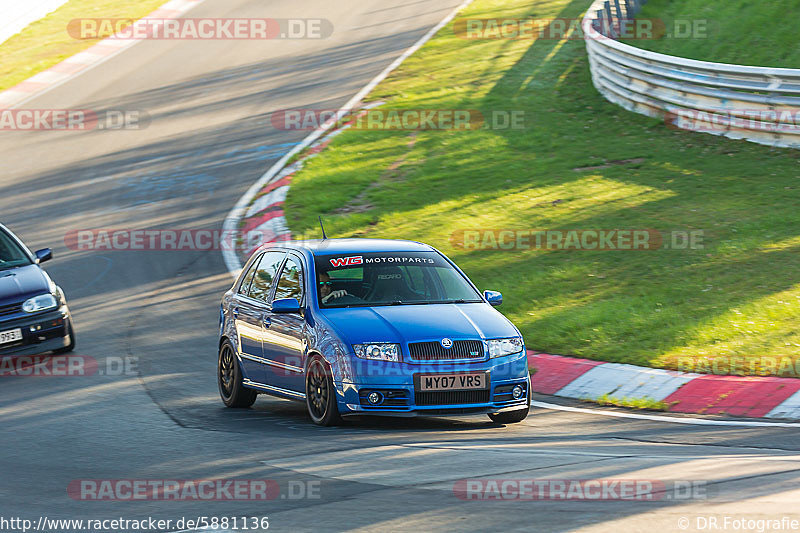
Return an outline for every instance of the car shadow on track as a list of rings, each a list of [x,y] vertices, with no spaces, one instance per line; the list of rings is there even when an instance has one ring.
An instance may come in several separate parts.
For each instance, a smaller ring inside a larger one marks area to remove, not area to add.
[[[316,426],[310,421],[304,403],[260,396],[252,408],[240,410],[221,409],[220,418],[250,424],[263,430],[263,424],[299,429],[345,432],[393,432],[401,431],[414,432],[454,432],[489,430],[494,430],[505,426],[493,422],[484,415],[464,417],[425,416],[409,417],[377,416],[347,416],[338,426],[324,427]]]

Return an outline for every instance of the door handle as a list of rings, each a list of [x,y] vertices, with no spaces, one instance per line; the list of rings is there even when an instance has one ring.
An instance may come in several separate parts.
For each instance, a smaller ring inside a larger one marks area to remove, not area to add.
[[[232,315],[234,319],[237,319],[239,315],[239,311],[238,307],[234,307],[232,310]]]

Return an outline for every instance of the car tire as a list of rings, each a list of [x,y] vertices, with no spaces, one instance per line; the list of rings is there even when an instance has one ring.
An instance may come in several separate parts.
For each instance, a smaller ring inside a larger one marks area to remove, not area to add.
[[[241,370],[233,348],[229,342],[224,342],[221,347],[219,352],[217,378],[220,395],[223,402],[228,408],[247,408],[253,405],[256,399],[257,395],[256,391],[243,386],[243,380]]]
[[[52,351],[56,355],[69,353],[74,350],[76,345],[76,341],[73,326],[70,319],[67,324],[67,330],[70,340],[68,345],[58,349]]]
[[[501,424],[509,424],[518,423],[524,420],[528,416],[530,409],[530,403],[531,401],[530,394],[528,394],[527,405],[525,408],[517,410],[498,413],[488,415],[493,422]]]
[[[309,416],[314,423],[321,426],[332,426],[342,422],[338,409],[335,390],[330,369],[326,363],[319,357],[314,357],[309,363],[306,373],[306,403]]]

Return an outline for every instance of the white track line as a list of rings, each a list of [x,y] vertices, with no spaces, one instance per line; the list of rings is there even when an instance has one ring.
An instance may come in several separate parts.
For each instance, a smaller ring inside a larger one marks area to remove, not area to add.
[[[743,421],[728,421],[683,417],[673,417],[657,415],[650,415],[572,407],[537,401],[531,401],[531,405],[537,407],[554,410],[620,418],[644,420],[690,425],[717,426],[752,427],[800,428],[800,423],[791,423]]]
[[[238,224],[252,198],[273,178],[280,172],[292,157],[309,146],[328,130],[336,124],[383,80],[429,40],[442,28],[446,25],[462,10],[471,4],[474,0],[464,0],[463,2],[374,78],[354,96],[331,118],[307,136],[297,145],[279,160],[248,189],[229,213],[223,224],[223,232],[233,234],[237,229]],[[222,254],[227,268],[233,277],[237,277],[242,266],[237,253],[235,249],[223,249]]]

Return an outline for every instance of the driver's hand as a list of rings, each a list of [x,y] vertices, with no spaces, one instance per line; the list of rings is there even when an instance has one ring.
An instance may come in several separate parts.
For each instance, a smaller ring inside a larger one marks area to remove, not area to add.
[[[328,295],[322,299],[323,303],[327,303],[329,299],[337,299],[342,297],[348,295],[347,291],[343,290],[337,290],[332,292]]]

